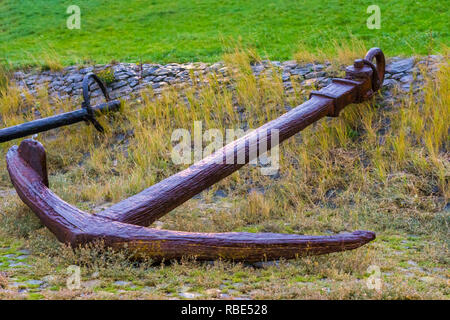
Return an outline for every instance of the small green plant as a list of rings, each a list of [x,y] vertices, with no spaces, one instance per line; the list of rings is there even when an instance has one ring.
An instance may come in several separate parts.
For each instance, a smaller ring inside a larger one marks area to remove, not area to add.
[[[98,72],[97,75],[106,85],[109,85],[115,81],[114,71],[113,68],[109,67],[110,68],[107,68]]]

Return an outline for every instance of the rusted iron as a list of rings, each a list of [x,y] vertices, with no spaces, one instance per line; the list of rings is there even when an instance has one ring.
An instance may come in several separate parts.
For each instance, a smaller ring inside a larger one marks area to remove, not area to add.
[[[156,260],[167,259],[176,259],[186,256],[195,256],[198,260],[227,259],[238,261],[255,261],[297,257],[303,255],[315,255],[354,249],[375,239],[375,233],[368,231],[356,231],[352,233],[329,236],[307,236],[288,234],[232,232],[228,233],[198,233],[161,230],[145,227],[194,196],[237,170],[243,166],[237,160],[238,155],[244,153],[246,164],[255,157],[250,151],[252,145],[262,143],[259,137],[264,136],[268,151],[272,146],[270,137],[273,131],[277,129],[280,143],[324,116],[336,117],[345,106],[352,103],[359,103],[372,97],[383,81],[385,61],[381,49],[375,48],[368,52],[365,59],[355,61],[354,65],[347,68],[345,79],[334,79],[330,85],[319,91],[312,92],[309,100],[294,109],[228,145],[186,169],[158,183],[136,195],[122,201],[99,213],[91,214],[82,211],[61,200],[49,189],[44,148],[39,142],[32,140],[24,140],[19,147],[15,146],[7,152],[7,165],[11,180],[20,197],[36,214],[40,219],[56,236],[60,241],[76,246],[100,239],[104,240],[105,244],[117,249],[125,247],[135,250],[137,257],[147,256]],[[235,160],[231,164],[228,160],[230,156]],[[374,57],[377,62],[376,66],[371,62]]]
[[[111,101],[105,86],[101,80],[94,73],[89,73],[84,77],[82,85],[83,93],[83,101],[81,109],[41,119],[39,119],[22,124],[6,128],[0,130],[0,143],[27,136],[37,133],[47,131],[56,128],[84,121],[92,123],[97,130],[104,133],[104,128],[100,125],[96,119],[96,116],[110,112],[115,112],[119,110],[121,105],[120,100],[115,100]],[[91,79],[97,83],[105,98],[106,102],[91,107],[90,103],[89,84]]]

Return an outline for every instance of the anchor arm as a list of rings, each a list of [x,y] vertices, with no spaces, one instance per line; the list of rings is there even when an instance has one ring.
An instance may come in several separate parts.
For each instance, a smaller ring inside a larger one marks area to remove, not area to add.
[[[60,241],[75,247],[95,240],[102,239],[106,245],[118,249],[127,248],[134,251],[136,258],[148,257],[156,261],[164,259],[180,259],[186,256],[194,256],[199,260],[228,259],[238,261],[260,261],[266,259],[270,260],[282,258],[289,259],[304,255],[315,255],[354,249],[374,239],[375,233],[368,231],[356,231],[352,233],[332,236],[307,236],[286,234],[233,232],[225,233],[204,233],[184,232],[154,229],[120,222],[86,213],[65,202],[52,192],[46,184],[45,151],[43,146],[35,140],[24,140],[19,147],[15,146],[7,152],[7,165],[11,180],[19,196],[35,213],[44,225],[52,231]]]

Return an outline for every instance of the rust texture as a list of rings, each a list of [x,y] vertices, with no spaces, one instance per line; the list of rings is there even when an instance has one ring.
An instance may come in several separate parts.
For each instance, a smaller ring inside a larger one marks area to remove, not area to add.
[[[104,132],[104,129],[96,119],[96,116],[112,112],[120,111],[121,103],[118,99],[111,102],[106,88],[102,81],[93,73],[89,73],[84,77],[82,86],[84,99],[81,109],[45,118],[39,119],[7,128],[0,129],[0,143],[42,132],[84,121],[92,123],[99,132]],[[90,93],[89,85],[91,80],[95,81],[101,90],[107,102],[93,106],[90,105]]]
[[[11,180],[20,197],[36,214],[45,226],[49,228],[60,241],[76,246],[102,238],[107,245],[116,248],[128,247],[135,250],[137,256],[147,256],[156,260],[167,259],[176,259],[186,256],[195,256],[198,260],[228,259],[239,261],[255,261],[285,258],[290,259],[300,255],[315,255],[354,249],[375,239],[375,233],[368,231],[356,231],[352,233],[332,236],[309,236],[286,234],[262,233],[197,233],[152,229],[147,226],[197,194],[244,166],[244,163],[238,163],[237,155],[244,154],[246,164],[258,155],[260,143],[267,144],[267,151],[271,148],[271,137],[273,130],[277,130],[280,143],[325,116],[336,117],[345,106],[352,103],[359,103],[368,99],[379,89],[384,77],[384,56],[380,49],[376,48],[370,50],[364,59],[356,60],[353,66],[347,67],[346,79],[334,79],[330,85],[319,91],[312,92],[309,100],[294,109],[237,140],[184,170],[156,184],[136,195],[124,200],[97,214],[89,214],[74,207],[57,197],[48,187],[48,182],[44,147],[39,142],[32,140],[24,140],[19,147],[15,146],[7,152],[7,165]],[[255,154],[250,151],[255,144],[257,152]],[[371,62],[374,57],[377,62],[376,66]],[[236,160],[230,164],[229,158]]]

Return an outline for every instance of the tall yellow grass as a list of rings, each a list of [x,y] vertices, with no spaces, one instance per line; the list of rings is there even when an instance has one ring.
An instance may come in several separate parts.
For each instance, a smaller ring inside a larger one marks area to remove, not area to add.
[[[323,48],[318,46],[316,50],[312,50],[307,46],[301,42],[299,43],[297,51],[294,54],[294,59],[300,62],[314,62],[312,61],[320,62],[329,61],[338,64],[346,64],[344,65],[352,64],[354,60],[365,56],[367,49],[363,41],[355,37],[351,36],[349,40],[339,42],[335,40],[331,40],[331,45]]]
[[[342,217],[314,219],[314,212],[339,194],[343,197],[340,201],[359,201],[375,192],[381,192],[389,183],[389,177],[412,168],[430,184],[437,180],[439,191],[444,197],[449,198],[449,148],[450,100],[449,87],[450,69],[447,61],[433,79],[426,80],[422,101],[412,94],[398,99],[396,104],[387,109],[375,107],[373,102],[347,107],[340,118],[322,120],[288,141],[280,149],[281,177],[275,181],[269,177],[262,176],[257,168],[246,167],[213,187],[212,192],[220,188],[237,197],[243,196],[242,201],[251,201],[249,206],[238,206],[234,209],[242,212],[232,226],[237,227],[256,222],[255,213],[260,212],[266,217],[280,217],[313,228],[325,225],[337,227],[342,221]],[[192,130],[194,121],[202,121],[204,129],[217,128],[223,132],[229,128],[257,127],[285,113],[284,104],[298,105],[305,99],[302,93],[286,94],[280,75],[274,70],[273,75],[255,78],[249,70],[250,62],[259,59],[254,53],[239,50],[224,57],[229,71],[228,87],[221,84],[217,75],[210,75],[196,82],[208,81],[208,85],[186,87],[182,90],[170,87],[157,97],[151,89],[143,92],[139,103],[127,103],[122,114],[100,119],[108,130],[103,136],[89,126],[78,124],[38,135],[48,151],[49,170],[53,187],[65,200],[88,208],[107,202],[115,202],[137,192],[186,167],[171,163],[171,132],[178,127]],[[42,117],[73,109],[74,101],[61,101],[51,105],[44,89],[37,97],[25,93],[25,100],[20,97],[21,90],[11,85],[0,98],[1,126],[9,126],[34,119],[37,108]],[[357,44],[336,48],[339,58],[344,60],[362,56],[365,49]],[[266,195],[253,194],[249,199],[245,196],[251,187],[274,188]],[[3,159],[0,166],[3,181],[8,181]],[[0,145],[2,153],[18,140]],[[212,224],[212,230],[222,230],[226,227]]]

